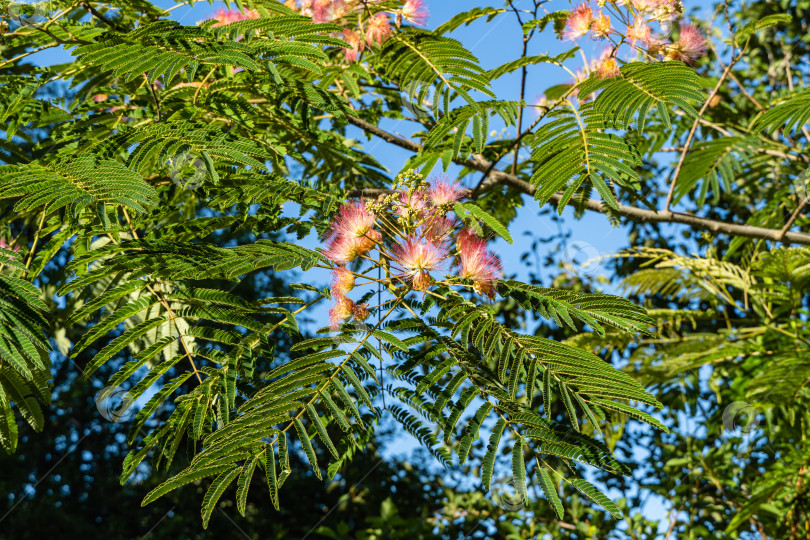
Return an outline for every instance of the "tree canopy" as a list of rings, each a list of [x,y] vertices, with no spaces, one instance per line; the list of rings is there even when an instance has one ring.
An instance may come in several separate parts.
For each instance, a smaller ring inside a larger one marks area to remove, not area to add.
[[[215,511],[233,507],[257,537],[311,534],[335,538],[420,537],[721,538],[802,538],[810,535],[808,427],[810,224],[810,124],[810,2],[719,2],[707,18],[678,0],[604,0],[576,5],[542,0],[459,7],[456,15],[427,29],[429,3],[419,0],[241,0],[195,24],[172,19],[172,10],[149,2],[55,0],[36,3],[2,1],[0,188],[0,438],[6,461],[35,467],[14,477],[38,496],[53,450],[70,453],[89,436],[105,496],[139,500],[143,514],[119,519],[141,529],[168,498],[187,511],[193,496],[205,538],[226,527]],[[605,258],[610,275],[598,277],[559,253],[570,244],[570,223],[590,214],[628,231],[625,248]],[[516,41],[521,53],[495,66],[484,65],[454,33],[467,26],[493,27],[503,23],[500,39]],[[392,420],[419,443],[431,460],[407,465],[376,453]],[[560,233],[528,242],[515,233],[528,207],[561,223]],[[368,504],[353,493],[350,504],[328,492],[328,480],[357,485],[374,462],[381,463]],[[69,482],[44,484],[100,501],[99,490],[78,475]],[[394,171],[373,150],[378,142],[408,153],[404,166]],[[9,495],[5,521],[21,503],[25,516],[38,515],[24,492]],[[539,90],[526,84],[533,70],[550,68],[560,75]],[[71,55],[68,63],[45,65],[34,60],[56,47]],[[642,510],[651,495],[670,512],[664,520],[651,519]],[[526,264],[498,254],[499,243],[518,244]],[[539,50],[543,39],[564,45],[559,55]],[[505,79],[516,80],[514,96],[495,91]],[[448,480],[460,470],[475,486]],[[196,517],[174,527],[195,531]],[[95,520],[115,519],[107,508]]]

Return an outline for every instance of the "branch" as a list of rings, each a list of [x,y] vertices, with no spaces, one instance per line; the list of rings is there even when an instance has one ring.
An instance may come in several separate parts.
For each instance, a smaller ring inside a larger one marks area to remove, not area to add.
[[[797,208],[793,213],[785,225],[780,232],[781,237],[783,237],[791,227],[801,212],[807,204],[809,198],[807,197],[800,202]]]
[[[194,373],[199,383],[203,383],[200,372],[195,363],[191,352],[184,338],[185,336],[181,330],[177,322],[177,317],[167,300],[160,290],[148,283],[146,287],[152,294],[154,294],[167,312],[169,319],[173,324],[178,333],[178,338],[186,356],[191,364]],[[131,233],[135,239],[138,239],[138,234],[130,218],[126,209],[124,207],[123,213]]]
[[[83,7],[90,13],[96,17],[100,20],[106,25],[115,30],[121,32],[125,31],[104,16],[104,15],[99,12],[88,2],[82,2],[81,5]]]
[[[661,212],[620,204],[618,211],[609,210],[609,212],[639,223],[676,223],[686,225],[697,230],[703,230],[718,234],[725,234],[742,237],[767,240],[789,244],[810,245],[810,234],[798,232],[782,232],[781,230],[747,225],[729,223],[696,216],[692,214],[667,211]],[[349,123],[390,143],[415,153],[419,152],[423,148],[420,144],[397,136],[359,118],[348,116],[346,118]],[[506,185],[533,197],[537,189],[534,185],[518,177],[493,168],[489,173],[489,177],[482,185],[478,192],[501,185]],[[454,162],[469,169],[484,172],[490,170],[490,163],[479,155],[466,160],[455,159]],[[391,193],[390,190],[377,189],[351,190],[348,195],[353,198],[363,196],[374,197],[378,195]],[[601,213],[609,213],[600,201],[590,198],[585,205],[585,209]],[[551,197],[549,202],[559,203],[564,194],[558,192]],[[574,205],[572,200],[567,204]]]
[[[527,79],[528,73],[527,66],[524,65],[521,70],[520,103],[521,105],[519,111],[516,129],[516,133],[520,134],[522,130],[524,111],[524,103]],[[520,140],[516,140],[514,147],[514,155],[511,170],[512,175],[517,174],[517,169],[519,158]],[[522,40],[522,50],[521,59],[527,56],[529,42],[533,31],[530,33],[524,33]],[[511,0],[508,1],[509,6],[514,12],[522,29],[523,22],[518,11],[514,6]]]

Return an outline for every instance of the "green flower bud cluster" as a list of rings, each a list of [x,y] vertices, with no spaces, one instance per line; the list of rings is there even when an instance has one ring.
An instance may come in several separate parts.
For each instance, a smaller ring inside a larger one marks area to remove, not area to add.
[[[422,174],[413,169],[409,169],[397,175],[394,189],[410,190],[426,189],[429,183]]]

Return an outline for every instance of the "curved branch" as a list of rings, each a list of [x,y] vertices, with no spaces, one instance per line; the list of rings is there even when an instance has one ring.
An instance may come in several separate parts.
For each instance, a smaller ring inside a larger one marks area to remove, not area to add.
[[[627,205],[619,204],[618,210],[608,210],[612,213],[638,223],[676,223],[686,225],[694,229],[707,231],[717,234],[722,234],[759,239],[788,244],[810,245],[810,234],[798,232],[784,232],[780,230],[748,225],[736,224],[700,217],[692,214],[667,211],[658,212]],[[533,197],[536,189],[534,185],[514,175],[495,169],[490,170],[491,164],[480,156],[476,155],[466,160],[454,159],[455,163],[479,172],[488,173],[489,177],[478,189],[478,193],[499,185],[506,185]],[[422,145],[397,136],[359,118],[348,116],[346,118],[349,123],[390,143],[415,153],[421,151]],[[349,191],[349,197],[371,196],[390,193],[390,190],[374,189]],[[601,213],[609,213],[602,203],[595,199],[589,199],[585,205],[585,209]],[[563,193],[556,193],[550,197],[549,202],[560,203]],[[573,201],[567,204],[575,205]]]

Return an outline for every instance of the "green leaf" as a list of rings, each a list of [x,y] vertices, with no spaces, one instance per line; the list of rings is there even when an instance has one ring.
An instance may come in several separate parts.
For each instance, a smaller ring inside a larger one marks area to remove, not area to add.
[[[148,493],[140,505],[145,506],[171,491],[191,482],[222,473],[232,469],[232,464],[228,463],[226,464],[217,464],[205,466],[200,468],[188,469],[163,483]]]
[[[490,436],[489,442],[486,453],[482,461],[481,475],[483,486],[486,491],[490,491],[490,484],[494,468],[498,448],[506,423],[505,418],[499,418],[494,427]]]
[[[0,198],[21,197],[14,207],[16,211],[40,209],[49,214],[68,206],[68,217],[78,217],[79,212],[88,207],[95,209],[96,216],[104,223],[109,223],[104,209],[106,204],[127,207],[137,212],[142,212],[157,200],[156,191],[139,176],[122,164],[111,160],[101,159],[89,154],[77,154],[68,159],[58,160],[45,166],[33,163],[22,165],[0,165]]]
[[[761,30],[783,24],[789,24],[793,19],[792,15],[785,13],[778,13],[765,16],[757,21],[753,21],[749,22],[735,33],[735,40],[738,46],[741,46],[752,35],[758,31]]]
[[[210,517],[217,503],[226,489],[237,475],[241,472],[241,468],[232,468],[232,469],[222,473],[214,480],[203,498],[202,515],[203,528],[207,529]]]
[[[608,511],[616,519],[621,519],[623,515],[620,509],[603,493],[590,483],[583,479],[574,479],[571,483],[575,488]]]
[[[512,458],[512,470],[515,490],[521,501],[527,501],[528,499],[526,474],[523,450],[523,442],[519,438],[513,447]]]
[[[238,512],[244,517],[246,508],[247,497],[250,485],[256,465],[259,461],[259,457],[255,455],[247,460],[243,466],[237,483],[237,489],[236,500]]]
[[[546,499],[551,507],[555,512],[558,518],[562,520],[564,513],[564,509],[562,503],[555,486],[545,468],[537,467],[536,469],[538,473],[540,484],[543,490]]]
[[[502,224],[493,216],[478,206],[468,203],[455,203],[455,211],[458,216],[463,218],[466,214],[465,210],[484,223],[497,234],[505,239],[508,243],[512,244],[513,240],[506,227]]]
[[[339,455],[326,430],[326,428],[314,407],[311,403],[307,403],[305,408],[306,408],[308,415],[315,427],[320,439],[325,445],[335,459],[339,459]]]
[[[482,7],[476,7],[472,9],[455,15],[448,21],[438,26],[434,31],[438,34],[445,34],[454,31],[463,25],[468,26],[473,22],[483,17],[486,17],[486,22],[490,22],[495,16],[506,12],[504,8]]]
[[[552,397],[551,390],[551,372],[549,368],[545,368],[543,375],[543,389],[542,394],[544,407],[544,411],[546,415],[551,415],[551,401]]]
[[[304,450],[306,456],[316,476],[320,480],[322,480],[321,472],[318,465],[317,459],[308,434],[306,428],[298,417],[296,417],[293,422],[300,441]]]
[[[276,459],[272,443],[265,446],[266,450],[262,459],[264,467],[270,495],[271,500],[274,507],[278,512],[279,508],[279,485],[278,478],[276,474]]]
[[[279,447],[278,451],[280,470],[278,485],[281,486],[284,482],[291,472],[289,457],[289,450],[286,432],[278,433],[278,443]]]
[[[409,350],[408,346],[403,343],[400,339],[393,335],[387,332],[380,330],[374,330],[372,333],[373,336],[392,345],[398,349],[404,352],[408,352]]]

